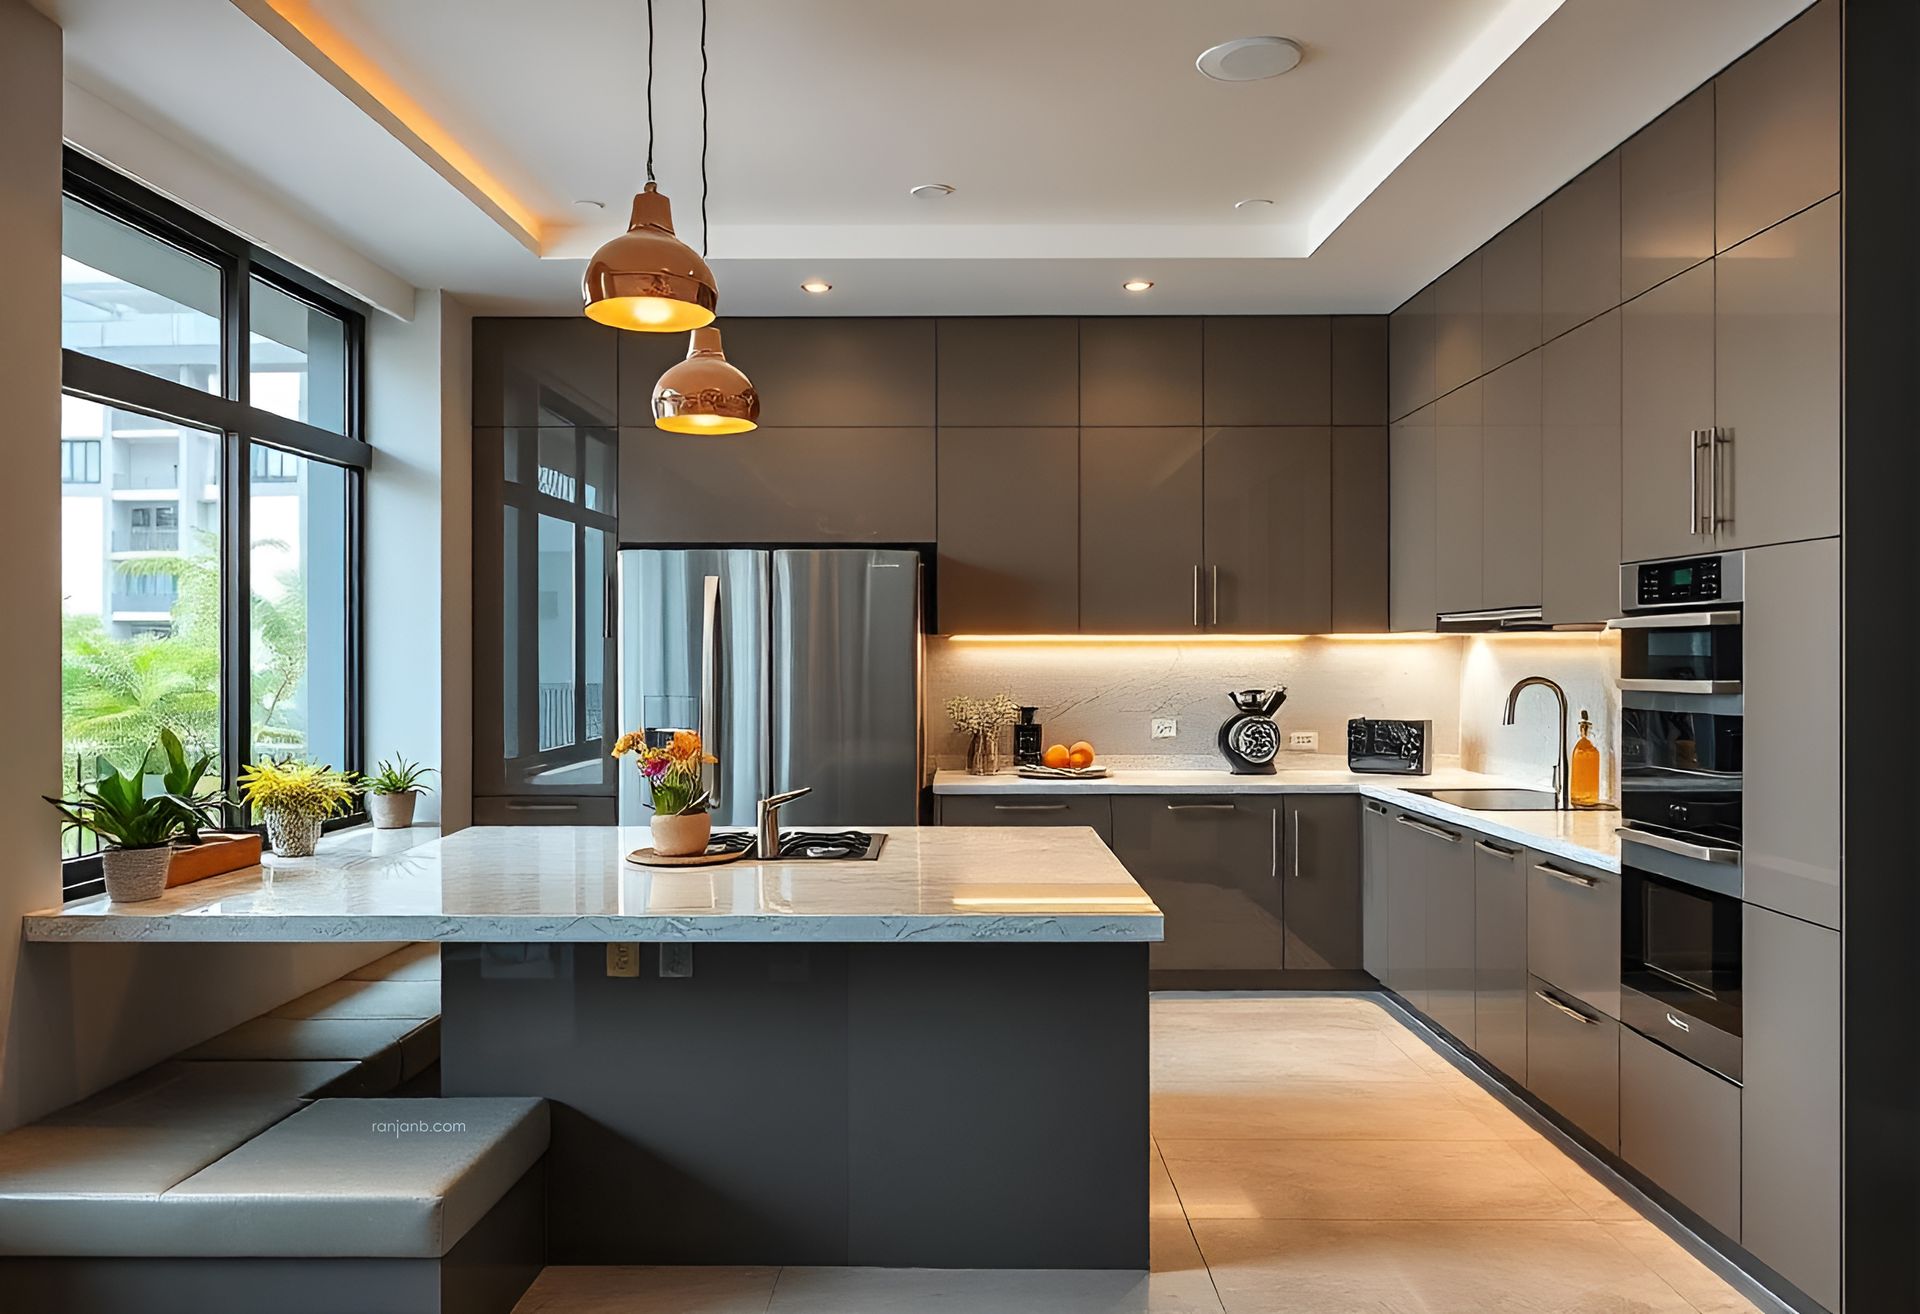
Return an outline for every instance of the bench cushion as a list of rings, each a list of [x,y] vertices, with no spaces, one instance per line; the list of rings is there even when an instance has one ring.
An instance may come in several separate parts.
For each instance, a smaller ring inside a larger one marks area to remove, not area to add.
[[[443,1256],[545,1154],[550,1136],[546,1101],[519,1097],[458,1097],[438,1099],[327,1099],[311,1104],[165,1193],[161,1208],[176,1215],[176,1244],[163,1253],[208,1256],[414,1258]]]
[[[283,1018],[376,1019],[408,1018],[422,1020],[440,1015],[440,987],[438,981],[370,981],[343,979],[327,984],[270,1011],[266,1016]]]
[[[0,1135],[0,1255],[108,1255],[129,1253],[127,1244],[143,1235],[160,1209],[160,1196],[301,1107],[280,1083],[233,1086],[232,1075],[195,1064],[178,1064],[145,1073],[30,1126]]]
[[[439,945],[432,941],[407,946],[348,973],[345,979],[358,980],[410,981],[440,980],[441,972]]]

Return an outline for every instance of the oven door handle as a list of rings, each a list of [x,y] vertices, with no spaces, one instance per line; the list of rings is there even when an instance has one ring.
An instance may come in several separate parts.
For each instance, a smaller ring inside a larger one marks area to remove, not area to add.
[[[1612,619],[1606,622],[1606,628],[1616,630],[1641,629],[1700,628],[1720,627],[1738,625],[1742,623],[1742,612],[1735,610],[1714,610],[1699,612],[1638,614]]]
[[[1742,851],[1736,848],[1698,844],[1647,831],[1636,827],[1623,825],[1615,828],[1616,836],[1625,842],[1633,843],[1704,862],[1729,865],[1741,863]]]

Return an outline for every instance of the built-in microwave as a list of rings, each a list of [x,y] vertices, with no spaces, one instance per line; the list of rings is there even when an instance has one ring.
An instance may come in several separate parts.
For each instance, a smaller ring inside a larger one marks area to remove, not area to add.
[[[1744,574],[1742,553],[1731,553],[1630,564],[1621,567],[1621,618],[1610,623],[1621,635],[1621,690],[1689,695],[1736,695],[1742,692],[1742,609]]]

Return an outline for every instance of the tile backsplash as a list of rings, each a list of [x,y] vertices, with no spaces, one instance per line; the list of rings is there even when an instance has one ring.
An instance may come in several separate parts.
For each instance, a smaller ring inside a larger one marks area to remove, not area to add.
[[[964,744],[946,720],[944,705],[951,696],[1008,693],[1020,704],[1037,706],[1048,743],[1088,739],[1108,764],[1122,767],[1213,768],[1222,764],[1214,739],[1221,722],[1233,713],[1228,690],[1285,685],[1289,696],[1276,718],[1283,733],[1310,729],[1319,735],[1318,753],[1282,751],[1281,767],[1343,767],[1346,722],[1356,716],[1433,720],[1435,759],[1544,785],[1556,750],[1550,696],[1541,690],[1524,694],[1514,728],[1500,725],[1506,692],[1522,675],[1543,674],[1565,687],[1573,714],[1585,706],[1594,715],[1605,783],[1615,780],[1618,642],[1612,634],[1561,634],[1538,636],[1436,637],[1187,643],[966,642],[936,636],[928,640],[926,686],[929,751],[943,768],[964,766]],[[1152,720],[1169,716],[1177,721],[1174,739],[1153,739]]]

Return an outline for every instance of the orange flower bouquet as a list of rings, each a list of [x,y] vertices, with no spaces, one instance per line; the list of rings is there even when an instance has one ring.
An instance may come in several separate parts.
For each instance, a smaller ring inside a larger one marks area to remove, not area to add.
[[[657,816],[678,816],[705,812],[709,803],[709,792],[702,783],[703,765],[717,762],[715,756],[705,753],[699,733],[687,730],[676,730],[665,745],[649,746],[645,730],[623,734],[614,746],[613,754],[616,758],[635,755],[637,766],[648,788],[650,805]]]

